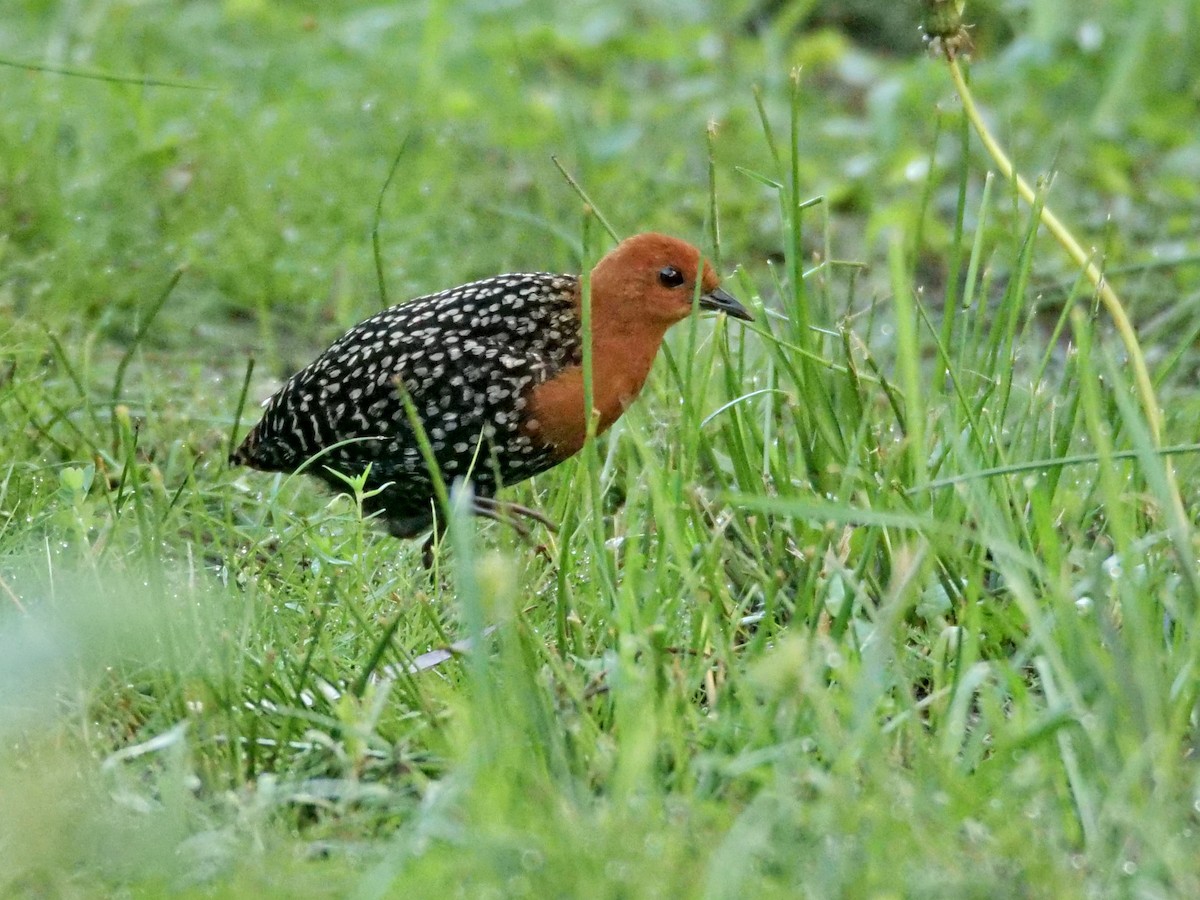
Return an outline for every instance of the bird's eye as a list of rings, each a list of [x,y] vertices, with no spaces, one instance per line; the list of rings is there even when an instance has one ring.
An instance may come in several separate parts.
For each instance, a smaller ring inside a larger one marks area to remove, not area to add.
[[[665,266],[659,271],[658,276],[660,283],[667,288],[673,288],[681,286],[684,282],[684,276],[675,266]]]

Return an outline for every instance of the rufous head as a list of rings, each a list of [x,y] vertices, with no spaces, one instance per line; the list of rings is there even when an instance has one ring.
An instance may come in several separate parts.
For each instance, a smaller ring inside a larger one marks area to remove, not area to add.
[[[687,317],[691,311],[699,281],[699,307],[725,313],[736,318],[752,321],[753,317],[741,303],[720,288],[719,279],[697,248],[687,242],[662,234],[649,232],[636,235],[623,241],[599,261],[591,272],[590,287],[594,312],[605,317],[616,316],[629,323],[642,322],[665,328]]]

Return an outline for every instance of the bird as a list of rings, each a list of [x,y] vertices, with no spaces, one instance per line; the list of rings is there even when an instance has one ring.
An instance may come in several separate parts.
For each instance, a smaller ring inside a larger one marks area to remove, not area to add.
[[[263,403],[264,413],[228,461],[268,472],[307,471],[337,490],[345,490],[345,477],[365,473],[364,512],[378,515],[396,538],[412,538],[440,524],[435,483],[410,413],[414,412],[445,483],[461,478],[471,482],[471,513],[509,523],[527,536],[530,530],[515,523],[520,514],[552,527],[553,523],[535,510],[496,499],[497,490],[539,474],[574,456],[586,442],[589,417],[584,408],[582,281],[577,275],[538,272],[492,276],[395,305],[355,325]],[[597,262],[590,274],[593,409],[598,413],[597,435],[608,429],[640,393],[668,328],[690,316],[694,305],[752,322],[748,308],[720,287],[719,278],[695,246],[677,238],[649,231],[625,239]]]

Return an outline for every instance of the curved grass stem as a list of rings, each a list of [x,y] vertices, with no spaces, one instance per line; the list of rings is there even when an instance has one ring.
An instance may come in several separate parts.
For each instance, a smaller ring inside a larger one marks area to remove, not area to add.
[[[1120,299],[1107,281],[1103,273],[1059,218],[1043,202],[1039,211],[1040,220],[1069,255],[1082,269],[1095,288],[1121,339],[1128,357],[1136,392],[1148,426],[1148,435],[1155,451],[1163,450],[1163,417],[1136,333]],[[949,69],[967,116],[984,146],[1005,178],[1012,182],[1023,199],[1037,209],[1035,192],[1018,172],[983,120],[953,51],[945,53]],[[1190,521],[1185,511],[1173,465],[1169,458],[1162,459],[1165,478],[1167,508],[1177,549],[1185,566],[1193,565],[1190,556]]]
[[[1130,361],[1136,389],[1156,447],[1162,443],[1162,415],[1136,334],[1122,303],[1100,269],[1067,228],[1047,205],[1043,204],[1040,213],[1041,221],[1073,260],[1079,265],[1094,286],[1124,345]],[[1028,204],[1035,205],[1036,193],[1019,173],[983,121],[957,60],[951,56],[948,60],[951,74],[969,120],[1003,176],[1015,184],[1019,194]]]

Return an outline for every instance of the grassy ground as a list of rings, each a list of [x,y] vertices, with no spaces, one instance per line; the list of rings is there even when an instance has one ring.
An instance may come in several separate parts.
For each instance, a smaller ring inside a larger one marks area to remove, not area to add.
[[[0,892],[6,896],[425,896],[448,890],[469,896],[1194,896],[1200,893],[1200,777],[1195,758],[1200,656],[1197,458],[1200,309],[1200,151],[1195,70],[1200,24],[1190,2],[1034,2],[979,7],[972,83],[992,126],[1028,176],[1056,173],[1042,194],[1102,261],[1131,315],[1166,422],[1156,437],[1109,313],[969,134],[943,62],[858,48],[832,3],[818,26],[805,3],[325,3],[10,0],[0,58],[60,71],[0,66],[0,788]],[[432,577],[420,570],[419,547],[377,535],[355,507],[303,480],[228,470],[222,459],[259,400],[352,322],[391,302],[499,271],[577,268],[609,244],[550,158],[570,169],[620,234],[662,229],[703,243],[758,322],[693,321],[676,328],[640,404],[576,460],[511,493],[564,523],[541,557],[495,526],[459,521]],[[872,43],[908,47],[913,21],[872,23]],[[437,653],[466,639],[474,652]]]

